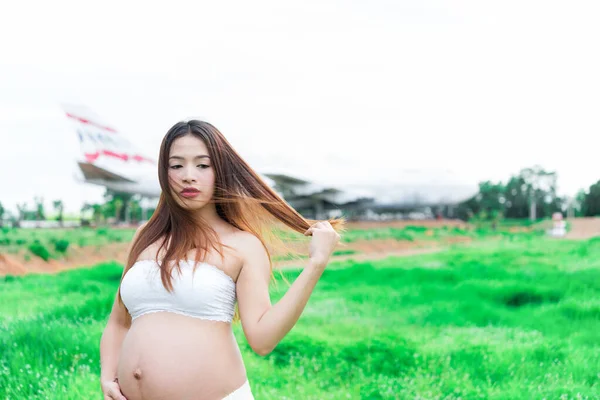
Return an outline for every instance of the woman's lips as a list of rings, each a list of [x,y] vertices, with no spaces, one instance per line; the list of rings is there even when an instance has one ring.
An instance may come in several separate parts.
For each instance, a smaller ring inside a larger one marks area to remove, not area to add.
[[[191,198],[197,197],[200,193],[199,191],[195,190],[185,190],[181,192],[182,197]]]

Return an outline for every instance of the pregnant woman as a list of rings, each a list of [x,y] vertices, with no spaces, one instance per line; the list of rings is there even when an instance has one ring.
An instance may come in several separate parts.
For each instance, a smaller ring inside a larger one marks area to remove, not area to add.
[[[192,120],[175,124],[164,137],[160,149],[158,172],[162,192],[157,208],[150,220],[135,233],[114,303],[100,342],[101,386],[105,400],[181,400],[254,399],[244,364],[232,330],[232,321],[239,319],[248,344],[259,355],[269,354],[297,322],[340,237],[343,221],[308,221],[286,203],[250,168],[215,127],[205,122]],[[267,234],[284,226],[311,237],[308,260],[304,269],[281,299],[275,305],[271,304],[268,287],[272,274],[269,243],[277,237]]]

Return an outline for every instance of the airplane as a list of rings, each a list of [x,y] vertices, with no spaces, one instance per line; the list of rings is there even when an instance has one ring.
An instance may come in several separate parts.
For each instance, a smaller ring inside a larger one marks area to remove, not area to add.
[[[76,161],[83,176],[83,182],[103,186],[114,192],[140,195],[147,198],[156,198],[160,196],[161,190],[158,180],[157,161],[141,152],[118,131],[106,123],[96,114],[85,106],[75,105],[63,105],[63,109],[71,125],[77,134],[81,151]]]
[[[311,182],[281,167],[274,172],[259,174],[261,178],[291,205],[304,214],[321,218],[339,215],[342,209],[359,214],[393,213],[456,205],[477,193],[477,186],[451,184],[452,177],[439,173],[412,171],[404,176],[398,176],[399,184],[347,185],[340,187]],[[120,133],[87,107],[80,105],[63,105],[63,110],[78,136],[81,152],[77,160],[78,165],[83,177],[83,182],[103,186],[114,192],[139,195],[143,198],[157,200],[162,192],[158,180],[157,161],[141,152]]]

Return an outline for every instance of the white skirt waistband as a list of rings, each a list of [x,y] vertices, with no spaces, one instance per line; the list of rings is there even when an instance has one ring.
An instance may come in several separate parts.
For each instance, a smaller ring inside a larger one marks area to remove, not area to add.
[[[248,380],[246,380],[246,382],[240,387],[230,394],[223,398],[223,400],[254,400],[254,399]]]

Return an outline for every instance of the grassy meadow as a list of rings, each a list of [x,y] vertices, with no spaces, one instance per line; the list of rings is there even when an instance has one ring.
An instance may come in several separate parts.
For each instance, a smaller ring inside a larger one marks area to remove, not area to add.
[[[455,245],[439,253],[366,262],[348,260],[334,263],[326,270],[298,324],[270,355],[263,358],[253,353],[245,341],[239,324],[235,329],[256,399],[600,399],[600,238],[583,241],[551,240],[537,234],[504,234],[487,239],[480,233],[481,238],[468,245]],[[107,263],[88,269],[73,270],[57,274],[0,278],[0,399],[100,399],[99,376],[99,342],[123,268],[118,263]],[[274,303],[288,287],[281,281],[271,289]],[[300,270],[288,270],[284,275],[291,283]]]

